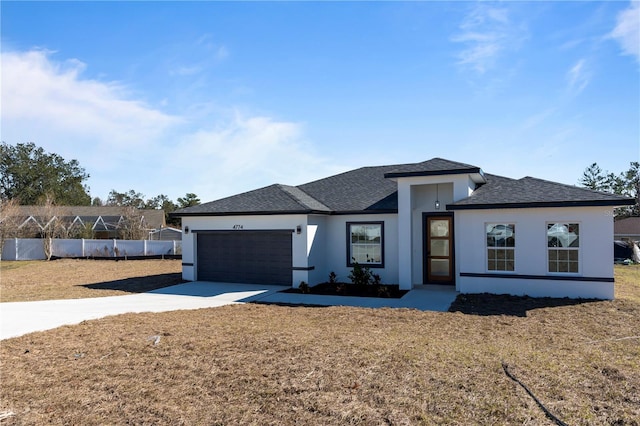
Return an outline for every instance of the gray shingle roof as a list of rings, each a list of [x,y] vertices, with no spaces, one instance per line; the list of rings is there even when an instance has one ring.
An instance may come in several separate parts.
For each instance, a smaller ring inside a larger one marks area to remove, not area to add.
[[[633,200],[610,194],[595,192],[590,190],[529,177],[517,180],[483,173],[479,167],[438,158],[419,163],[370,167],[364,167],[297,186],[275,184],[262,188],[174,212],[175,216],[201,216],[218,215],[320,213],[333,214],[398,212],[397,183],[389,178],[398,177],[469,173],[479,175],[479,181],[486,182],[469,197],[447,206],[448,209],[474,209],[508,207],[615,205],[633,204]]]
[[[274,184],[266,187],[202,204],[179,210],[174,213],[190,215],[202,215],[251,214],[249,213],[272,214],[297,213],[324,212],[329,213],[330,209],[324,205],[296,187],[278,184]]]
[[[394,169],[386,173],[385,177],[389,178],[398,177],[423,176],[449,174],[476,173],[480,173],[481,168],[471,165],[452,161],[440,158],[435,158],[419,163],[409,164],[398,166]]]
[[[585,206],[610,206],[629,205],[633,204],[634,200],[613,194],[594,191],[584,188],[553,182],[531,177],[526,177],[517,180],[486,174],[487,183],[475,190],[471,197],[447,205],[448,210],[501,208],[510,207],[517,208],[536,207]]]
[[[93,223],[101,215],[106,222],[105,216],[115,216],[119,217],[127,214],[127,208],[119,206],[56,206],[52,212],[56,215],[75,218],[78,215],[85,223],[87,218],[93,218]],[[138,209],[138,213],[143,216],[148,226],[152,228],[159,228],[165,226],[165,217],[164,210],[158,209]],[[22,205],[18,207],[18,213],[26,217],[31,216],[37,217],[50,215],[52,211],[43,206],[30,206]]]
[[[397,183],[385,178],[385,173],[399,166],[379,166],[377,167],[364,167],[298,186],[300,189],[330,208],[332,211],[340,213],[370,211],[397,211]]]

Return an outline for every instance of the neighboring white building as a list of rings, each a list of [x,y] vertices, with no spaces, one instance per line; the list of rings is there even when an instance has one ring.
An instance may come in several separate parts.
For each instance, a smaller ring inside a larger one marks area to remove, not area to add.
[[[189,280],[298,285],[302,281],[314,284],[326,281],[330,272],[335,272],[341,280],[346,280],[355,260],[370,267],[386,283],[398,283],[403,290],[430,284],[451,285],[463,293],[485,292],[537,296],[610,299],[614,298],[613,249],[610,243],[613,233],[613,207],[634,204],[632,199],[528,177],[517,180],[483,173],[479,167],[437,158],[420,163],[362,168],[295,187],[278,184],[178,211],[174,215],[183,219],[183,278]]]

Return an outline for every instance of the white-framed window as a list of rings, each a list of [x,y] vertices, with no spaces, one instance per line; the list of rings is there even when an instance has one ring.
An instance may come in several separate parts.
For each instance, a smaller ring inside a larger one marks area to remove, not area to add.
[[[354,262],[372,267],[383,267],[384,241],[384,222],[347,222],[347,265],[352,267]]]
[[[506,271],[508,272],[515,271],[515,256],[516,228],[514,223],[487,223],[485,227],[487,251],[487,271]]]
[[[580,223],[554,222],[552,223],[547,223],[548,272],[553,273],[579,273],[580,243],[579,239]]]

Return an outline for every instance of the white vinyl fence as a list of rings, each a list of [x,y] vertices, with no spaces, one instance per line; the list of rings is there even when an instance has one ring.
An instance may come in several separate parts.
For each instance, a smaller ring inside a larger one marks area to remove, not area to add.
[[[121,258],[151,256],[173,256],[182,254],[182,241],[121,240],[100,240],[78,239],[52,239],[52,256],[61,258],[84,257],[98,257],[103,258],[116,257]],[[43,239],[6,239],[2,251],[1,260],[42,260],[46,258]]]

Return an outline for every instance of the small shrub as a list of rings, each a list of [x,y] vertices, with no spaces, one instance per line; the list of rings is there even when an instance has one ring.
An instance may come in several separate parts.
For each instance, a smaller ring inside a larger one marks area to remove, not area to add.
[[[369,267],[360,265],[353,257],[353,268],[348,277],[352,282],[353,284],[358,285],[367,285],[371,284],[372,280],[372,275]]]
[[[382,285],[381,284],[381,278],[379,274],[372,274],[372,284],[378,286]]]
[[[329,283],[334,284],[337,282],[337,274],[336,276],[335,272],[331,271],[329,275]]]
[[[301,281],[298,288],[303,294],[307,294],[310,292],[310,288],[309,284],[304,281]]]
[[[336,293],[339,294],[344,295],[347,293],[347,289],[345,284],[343,283],[339,283],[336,287]]]
[[[389,288],[387,286],[379,285],[378,284],[377,291],[377,296],[383,298],[389,298],[390,296]]]

